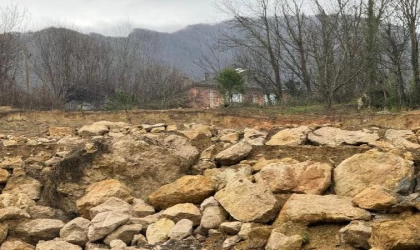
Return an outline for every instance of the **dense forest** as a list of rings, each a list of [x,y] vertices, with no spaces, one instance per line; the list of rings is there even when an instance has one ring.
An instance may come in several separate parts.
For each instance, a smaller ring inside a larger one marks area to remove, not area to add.
[[[420,91],[419,38],[417,30],[420,19],[420,0],[227,0],[218,4],[220,11],[230,16],[229,20],[213,25],[194,25],[170,34],[126,27],[129,31],[127,36],[105,36],[98,34],[85,34],[68,27],[52,27],[32,32],[25,31],[29,16],[26,11],[14,5],[0,9],[0,105],[9,105],[23,108],[46,109],[64,109],[69,102],[91,102],[96,110],[103,108],[106,100],[120,93],[130,95],[139,108],[169,108],[185,106],[188,99],[187,88],[192,82],[201,80],[205,73],[215,76],[225,67],[236,67],[246,69],[247,78],[260,88],[268,96],[274,94],[281,105],[285,92],[301,103],[319,102],[330,108],[336,103],[349,103],[364,95],[372,106],[400,109],[404,107],[415,108],[420,105]]]

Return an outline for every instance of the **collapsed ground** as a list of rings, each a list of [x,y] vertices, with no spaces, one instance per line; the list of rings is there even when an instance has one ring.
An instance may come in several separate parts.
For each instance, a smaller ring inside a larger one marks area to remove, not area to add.
[[[4,216],[2,225],[4,238],[1,249],[11,249],[10,244],[18,239],[30,250],[33,245],[40,249],[46,244],[54,244],[61,250],[66,242],[89,249],[109,249],[112,237],[135,249],[152,248],[166,243],[167,249],[219,249],[223,248],[246,249],[368,249],[373,246],[382,249],[416,249],[420,247],[419,186],[420,147],[418,143],[420,130],[420,114],[414,112],[401,114],[332,116],[287,115],[268,117],[262,115],[236,116],[216,112],[174,111],[151,112],[141,111],[131,112],[133,124],[121,122],[127,120],[124,113],[90,113],[32,112],[9,111],[3,113],[0,123],[1,161],[3,190],[0,199]],[[110,226],[105,234],[95,227],[104,208],[108,212],[125,206],[131,219],[121,216],[119,224]],[[187,225],[183,237],[178,236],[169,237],[169,231],[186,219],[192,222],[190,233]],[[86,226],[76,240],[68,238],[73,232],[67,228],[75,224],[74,218]],[[37,230],[29,229],[34,222],[41,225]],[[408,235],[398,234],[398,230],[413,231]],[[258,207],[251,205],[259,198],[261,203]],[[116,232],[128,228],[123,237]],[[166,241],[178,237],[186,241]],[[151,127],[145,124],[163,123]],[[113,245],[113,249],[120,249],[121,245]]]

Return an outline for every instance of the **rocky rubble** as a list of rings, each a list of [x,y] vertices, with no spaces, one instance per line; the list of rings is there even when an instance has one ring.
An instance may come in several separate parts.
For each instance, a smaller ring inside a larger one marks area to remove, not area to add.
[[[61,250],[202,249],[263,249],[270,250],[329,249],[420,249],[419,131],[389,129],[381,131],[377,128],[352,131],[330,126],[292,126],[271,131],[223,129],[197,124],[187,124],[181,129],[164,124],[138,125],[102,121],[77,129],[66,127],[49,127],[46,137],[34,138],[4,136],[0,138],[0,167],[0,184],[2,188],[0,196],[0,250]],[[340,147],[360,148],[360,152],[338,162],[330,159],[322,160],[289,153],[297,149],[302,150],[323,149],[329,153]]]

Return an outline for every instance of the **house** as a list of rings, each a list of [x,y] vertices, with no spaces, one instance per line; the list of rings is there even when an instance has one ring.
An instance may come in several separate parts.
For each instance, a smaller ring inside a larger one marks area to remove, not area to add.
[[[189,106],[193,108],[218,108],[224,104],[224,99],[222,95],[218,91],[215,79],[210,77],[207,73],[203,81],[195,82],[190,85],[188,89],[189,101]],[[234,94],[233,99],[232,97],[234,103],[239,103],[261,105],[269,104],[267,103],[269,102],[268,97],[273,102],[275,94],[266,95],[261,88],[256,85],[246,81],[246,85],[245,94]],[[241,69],[236,69],[241,73],[245,71]]]

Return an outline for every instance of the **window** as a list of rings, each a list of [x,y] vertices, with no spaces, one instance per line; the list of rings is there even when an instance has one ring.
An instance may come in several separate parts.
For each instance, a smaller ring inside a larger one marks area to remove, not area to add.
[[[242,103],[243,101],[243,95],[241,94],[233,94],[232,97],[232,102],[235,103]]]

